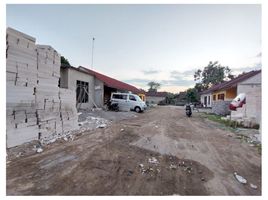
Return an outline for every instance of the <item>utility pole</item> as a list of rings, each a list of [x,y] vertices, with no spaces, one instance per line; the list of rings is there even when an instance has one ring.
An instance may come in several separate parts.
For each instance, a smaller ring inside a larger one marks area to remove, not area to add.
[[[94,48],[94,44],[95,38],[93,36],[92,41],[92,56],[91,65],[93,71],[93,62]]]

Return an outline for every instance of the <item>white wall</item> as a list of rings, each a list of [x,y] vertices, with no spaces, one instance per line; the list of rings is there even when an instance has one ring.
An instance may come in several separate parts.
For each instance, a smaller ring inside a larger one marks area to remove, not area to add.
[[[165,97],[158,97],[150,96],[146,96],[146,101],[150,103],[149,104],[153,103],[154,104],[158,104],[160,101],[165,100]]]
[[[69,89],[76,91],[77,84],[77,80],[87,82],[89,83],[89,87],[88,92],[89,94],[88,103],[82,103],[80,108],[83,109],[85,109],[92,108],[94,104],[93,104],[95,92],[94,91],[94,77],[88,74],[80,72],[74,69],[69,68],[67,74],[67,84],[66,83],[65,84],[66,80],[62,80],[64,81],[63,85],[67,85],[67,87]]]
[[[211,93],[207,94],[202,94],[200,97],[201,102],[204,106],[205,104],[205,97],[207,97],[207,107],[211,107],[212,105],[212,97]],[[210,102],[208,102],[208,100],[210,97]]]
[[[94,98],[95,102],[98,107],[103,107],[104,95],[104,83],[101,81],[95,78],[95,84],[94,88],[95,92],[95,96]]]
[[[250,78],[245,81],[240,83],[237,88],[237,90],[238,94],[243,93],[247,94],[246,95],[246,104],[244,104],[242,108],[238,108],[237,111],[232,111],[232,117],[250,118],[254,118],[258,124],[259,123],[261,122],[261,72],[253,77]]]

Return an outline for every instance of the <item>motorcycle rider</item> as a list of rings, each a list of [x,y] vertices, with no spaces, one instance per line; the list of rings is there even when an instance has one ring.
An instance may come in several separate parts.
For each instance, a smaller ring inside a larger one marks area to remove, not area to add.
[[[186,115],[189,117],[191,117],[192,113],[191,105],[190,104],[186,104],[185,111],[186,109]]]

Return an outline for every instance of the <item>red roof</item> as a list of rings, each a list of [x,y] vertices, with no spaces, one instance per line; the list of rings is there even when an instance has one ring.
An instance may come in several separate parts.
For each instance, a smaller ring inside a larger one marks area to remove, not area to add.
[[[137,88],[133,86],[123,82],[117,80],[113,78],[107,76],[103,74],[101,74],[97,72],[86,68],[81,66],[80,65],[78,69],[88,73],[89,74],[96,77],[98,79],[103,82],[105,83],[103,84],[109,87],[118,89],[123,90],[130,91],[134,93],[140,93],[141,91]]]
[[[222,90],[232,88],[237,86],[237,84],[246,80],[249,78],[250,78],[261,72],[261,70],[258,70],[254,71],[255,70],[242,74],[235,78],[229,81],[218,84],[213,86],[207,90],[204,91],[200,93],[203,94],[205,94],[219,90]]]

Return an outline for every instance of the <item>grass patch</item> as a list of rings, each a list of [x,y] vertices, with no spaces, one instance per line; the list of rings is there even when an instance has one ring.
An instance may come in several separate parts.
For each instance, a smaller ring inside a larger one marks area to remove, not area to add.
[[[202,117],[203,117],[215,122],[217,122],[227,127],[231,127],[229,128],[235,129],[239,127],[243,127],[243,125],[236,121],[234,121],[227,119],[222,119],[222,116],[216,115],[217,114],[207,113],[206,114],[204,113],[203,112]]]
[[[228,119],[222,119],[222,116],[217,115],[212,113],[203,113],[201,116],[204,118],[206,118],[212,121],[217,122],[227,127],[230,127],[234,129],[239,128],[247,128],[254,129],[258,130],[260,127],[260,125],[258,124],[253,124],[249,123],[251,124],[245,126],[242,121],[240,122]]]
[[[261,155],[262,150],[262,146],[263,145],[259,144],[254,145],[257,147],[257,150],[260,155]]]

